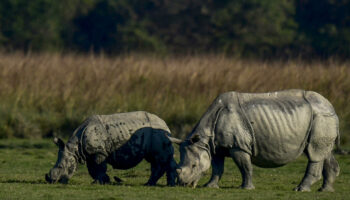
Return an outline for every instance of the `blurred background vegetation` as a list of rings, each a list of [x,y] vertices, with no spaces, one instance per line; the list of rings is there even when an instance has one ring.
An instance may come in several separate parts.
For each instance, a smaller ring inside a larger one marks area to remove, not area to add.
[[[0,48],[6,51],[16,50],[35,51],[54,51],[103,52],[112,54],[135,51],[141,52],[172,53],[186,53],[219,52],[237,56],[266,58],[271,57],[326,57],[335,56],[347,59],[350,55],[350,0],[344,0],[248,0],[179,0],[175,1],[169,0],[63,0],[59,1],[47,0],[0,0]]]
[[[328,98],[335,108],[340,119],[342,142],[349,142],[350,130],[350,63],[332,60],[307,62],[295,60],[281,61],[259,61],[230,57],[220,54],[193,56],[166,56],[137,54],[108,57],[102,54],[79,55],[70,53],[66,55],[49,53],[32,54],[14,53],[9,54],[1,53],[0,61],[0,137],[5,138],[17,137],[24,138],[33,138],[50,137],[54,135],[69,136],[73,131],[87,116],[95,114],[107,114],[139,110],[145,110],[156,114],[165,120],[175,136],[182,138],[188,134],[218,94],[228,91],[253,92],[264,92],[295,88],[316,91]]]
[[[37,138],[61,135],[68,137],[79,124],[89,115],[144,110],[157,114],[167,122],[175,136],[183,138],[191,129],[217,95],[225,91],[264,92],[294,88],[316,91],[328,98],[335,107],[340,119],[343,144],[350,141],[350,0],[276,0],[179,0],[175,1],[165,0],[0,0],[0,138]]]

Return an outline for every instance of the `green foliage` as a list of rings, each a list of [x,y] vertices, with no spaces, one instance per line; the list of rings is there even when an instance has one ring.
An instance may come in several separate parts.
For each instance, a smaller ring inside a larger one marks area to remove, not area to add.
[[[265,56],[274,55],[278,53],[284,53],[283,50],[287,48],[294,40],[296,32],[296,23],[289,17],[293,16],[293,2],[286,0],[281,1],[267,0],[263,1],[255,0],[239,0],[237,1],[215,1],[212,13],[211,21],[215,28],[214,35],[215,33],[214,41],[217,41],[218,47],[222,47],[225,52],[231,52],[236,54],[249,55],[261,55]]]
[[[228,1],[196,0],[192,1],[180,0],[176,1],[162,0],[64,0],[60,1],[42,0],[2,0],[0,4],[0,48],[5,50],[50,51],[70,50],[87,52],[91,51],[96,52],[119,53],[135,51],[142,52],[169,53],[208,52],[222,52],[244,57],[251,57],[302,56],[307,57],[314,56],[322,57],[338,56],[347,59],[350,55],[350,4],[348,0],[339,1],[327,0],[316,1],[308,0],[283,0],[279,1],[269,0],[246,0]]]
[[[0,2],[0,24],[1,36],[0,43],[5,48],[11,50],[11,49],[38,50],[48,50],[52,48],[60,48],[62,40],[60,36],[60,26],[59,28],[60,18],[57,14],[60,10],[58,8],[58,2],[49,0],[23,1],[24,0],[4,0]]]
[[[349,0],[336,1],[332,0],[321,0],[319,1],[306,0],[302,1],[297,1],[296,8],[296,21],[299,25],[299,31],[303,38],[301,40],[307,48],[312,48],[310,49],[305,49],[319,55],[326,56],[337,54],[342,57],[348,57],[350,54],[350,4]]]

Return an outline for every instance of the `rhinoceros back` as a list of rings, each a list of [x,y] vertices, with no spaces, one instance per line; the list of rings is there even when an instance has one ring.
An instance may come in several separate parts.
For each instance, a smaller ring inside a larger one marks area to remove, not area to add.
[[[265,167],[273,167],[283,165],[293,160],[301,154],[305,147],[312,118],[312,110],[310,105],[306,100],[304,96],[304,91],[300,90],[287,90],[289,91],[284,91],[269,93],[258,93],[254,94],[246,93],[239,93],[238,96],[241,106],[253,130],[255,139],[255,154],[253,157],[253,162],[258,165]]]
[[[140,133],[137,135],[150,135],[146,133],[154,132],[154,130],[160,129],[165,130],[170,133],[170,131],[166,125],[164,121],[155,115],[142,111],[134,111],[136,112],[120,113],[109,115],[96,115],[89,118],[89,125],[88,125],[84,135],[85,146],[85,150],[90,154],[99,153],[106,155],[114,151],[119,148],[129,140],[134,133]],[[143,143],[143,137],[140,137],[138,143]]]
[[[162,119],[155,115],[150,113],[146,113],[148,120],[151,126],[154,130],[155,131],[160,130],[164,130],[168,132],[169,133],[171,133],[169,129],[164,120],[162,120]]]

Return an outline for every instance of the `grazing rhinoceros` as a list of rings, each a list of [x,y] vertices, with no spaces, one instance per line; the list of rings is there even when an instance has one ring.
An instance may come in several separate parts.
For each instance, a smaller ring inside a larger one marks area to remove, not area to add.
[[[214,101],[193,130],[180,145],[180,164],[177,170],[179,183],[183,185],[191,185],[195,187],[201,176],[212,164],[212,176],[206,187],[217,187],[224,170],[224,160],[226,156],[232,157],[240,170],[242,177],[242,183],[241,188],[248,189],[253,189],[252,176],[252,163],[260,167],[269,168],[282,166],[294,160],[304,152],[308,159],[308,165],[304,177],[294,191],[309,191],[312,184],[319,180],[323,174],[323,184],[319,191],[333,191],[332,185],[339,172],[339,166],[332,153],[335,142],[339,142],[338,117],[329,101],[316,92],[297,90],[288,90],[279,92],[263,93],[246,93],[230,92],[222,94]]]
[[[171,186],[175,186],[176,172],[176,163],[173,158],[174,149],[171,142],[168,138],[170,131],[165,122],[154,114],[140,111],[136,112],[121,113],[110,115],[94,115],[85,120],[82,125],[75,130],[66,145],[62,140],[55,138],[54,141],[59,147],[58,158],[55,165],[45,177],[48,182],[53,183],[58,182],[67,183],[69,178],[71,178],[76,169],[78,162],[82,164],[86,162],[89,173],[96,182],[102,184],[111,182],[106,172],[107,168],[107,163],[112,165],[116,169],[128,169],[134,167],[145,158],[151,165],[151,175],[146,185],[155,185],[159,178],[166,172],[167,176],[167,184]],[[116,176],[115,181],[121,181]]]

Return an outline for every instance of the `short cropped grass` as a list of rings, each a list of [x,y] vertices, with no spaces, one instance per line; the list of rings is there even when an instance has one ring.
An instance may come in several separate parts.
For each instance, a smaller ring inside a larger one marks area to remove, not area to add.
[[[91,184],[92,180],[87,171],[86,166],[80,165],[76,173],[67,185],[57,184],[49,184],[45,182],[44,176],[54,164],[56,160],[57,148],[50,140],[0,140],[0,199],[108,199],[110,200],[117,199],[208,199],[212,200],[219,199],[328,199],[349,199],[350,191],[350,162],[349,155],[337,155],[336,157],[339,162],[341,169],[340,176],[335,180],[335,193],[321,193],[316,191],[321,185],[321,180],[312,187],[312,192],[301,193],[292,191],[302,178],[305,170],[307,161],[305,157],[301,157],[294,162],[283,167],[271,169],[265,169],[254,167],[254,172],[253,179],[256,189],[251,191],[239,189],[241,178],[238,170],[231,159],[227,158],[225,164],[225,171],[220,183],[221,189],[215,189],[199,187],[195,189],[184,187],[166,187],[166,182],[165,177],[162,177],[157,186],[151,187],[143,186],[150,174],[150,167],[147,162],[143,162],[133,169],[127,170],[114,170],[109,166],[108,173],[111,177],[116,176],[120,177],[124,182],[120,184],[114,183],[110,185],[99,185]],[[200,182],[201,186],[210,178],[210,171],[209,170]],[[175,156],[178,161],[178,153]]]

